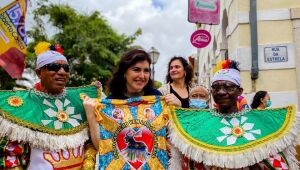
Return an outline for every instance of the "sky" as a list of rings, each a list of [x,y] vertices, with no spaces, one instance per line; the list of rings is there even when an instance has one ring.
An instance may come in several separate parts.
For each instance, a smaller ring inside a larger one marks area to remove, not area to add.
[[[167,64],[171,57],[175,56],[182,56],[186,58],[192,54],[196,53],[196,49],[189,43],[190,36],[195,29],[195,25],[187,21],[188,11],[188,0],[177,0],[175,1],[165,0],[89,0],[48,0],[51,2],[61,4],[67,4],[80,12],[89,14],[97,10],[106,18],[108,22],[117,32],[126,34],[127,35],[131,35],[139,28],[141,28],[143,33],[137,39],[134,44],[142,46],[147,52],[153,45],[160,53],[159,61],[155,65],[155,79],[164,83],[167,70]],[[31,22],[27,20],[26,23],[30,27]],[[10,0],[1,0],[4,1],[12,1]]]

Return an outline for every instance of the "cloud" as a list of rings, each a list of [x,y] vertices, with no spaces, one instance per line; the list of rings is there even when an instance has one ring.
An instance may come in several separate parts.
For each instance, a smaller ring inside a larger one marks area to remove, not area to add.
[[[64,4],[68,4],[72,7],[84,13],[90,13],[96,10],[100,12],[108,21],[108,22],[117,32],[129,35],[133,34],[138,28],[142,29],[143,34],[137,38],[135,44],[143,47],[148,51],[153,45],[160,53],[160,57],[155,67],[156,72],[155,75],[155,79],[163,82],[166,75],[167,65],[170,58],[175,55],[186,57],[196,52],[196,49],[192,47],[189,41],[190,36],[195,29],[195,25],[187,21],[187,16],[188,0],[178,0],[174,1],[166,0],[116,0],[112,1],[108,0],[71,0],[73,1],[65,0],[49,0],[52,2]]]

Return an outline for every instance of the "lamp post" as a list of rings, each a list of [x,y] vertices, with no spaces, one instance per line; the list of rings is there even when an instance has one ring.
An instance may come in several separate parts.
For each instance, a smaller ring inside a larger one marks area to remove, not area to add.
[[[152,80],[154,80],[154,72],[155,74],[154,67],[154,63],[155,65],[159,57],[160,53],[153,47],[152,46],[148,53],[152,61],[151,65],[152,63]]]

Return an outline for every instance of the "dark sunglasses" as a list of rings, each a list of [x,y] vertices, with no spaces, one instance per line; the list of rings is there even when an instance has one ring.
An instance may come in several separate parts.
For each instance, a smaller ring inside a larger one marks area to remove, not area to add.
[[[58,72],[61,68],[61,67],[63,68],[65,72],[69,72],[70,70],[70,68],[68,64],[53,63],[49,63],[51,64],[47,64],[42,67],[43,68],[47,68],[48,71],[53,71]]]

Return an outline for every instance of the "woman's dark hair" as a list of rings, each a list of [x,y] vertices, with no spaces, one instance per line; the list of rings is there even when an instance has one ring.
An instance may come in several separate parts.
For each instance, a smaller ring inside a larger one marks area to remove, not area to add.
[[[187,60],[184,58],[179,56],[175,56],[172,58],[171,59],[168,64],[168,72],[166,78],[166,82],[168,83],[172,83],[173,81],[170,75],[170,66],[173,61],[178,60],[181,62],[186,73],[185,77],[185,81],[186,85],[188,85],[189,86],[192,82],[193,74],[193,70],[191,66],[192,65],[189,65]]]
[[[128,69],[128,68],[137,63],[142,61],[146,61],[149,63],[149,67],[150,69],[151,60],[148,53],[141,49],[132,49],[123,54],[114,72],[112,77],[108,82],[108,88],[112,96],[123,96],[125,91],[126,91],[126,80],[124,76],[124,75]],[[149,90],[153,87],[153,82],[150,77],[148,82],[144,88],[144,92]]]
[[[260,91],[256,92],[256,93],[253,98],[253,100],[251,106],[252,109],[256,109],[260,104],[261,103],[261,99],[262,99],[267,95],[267,91]]]

